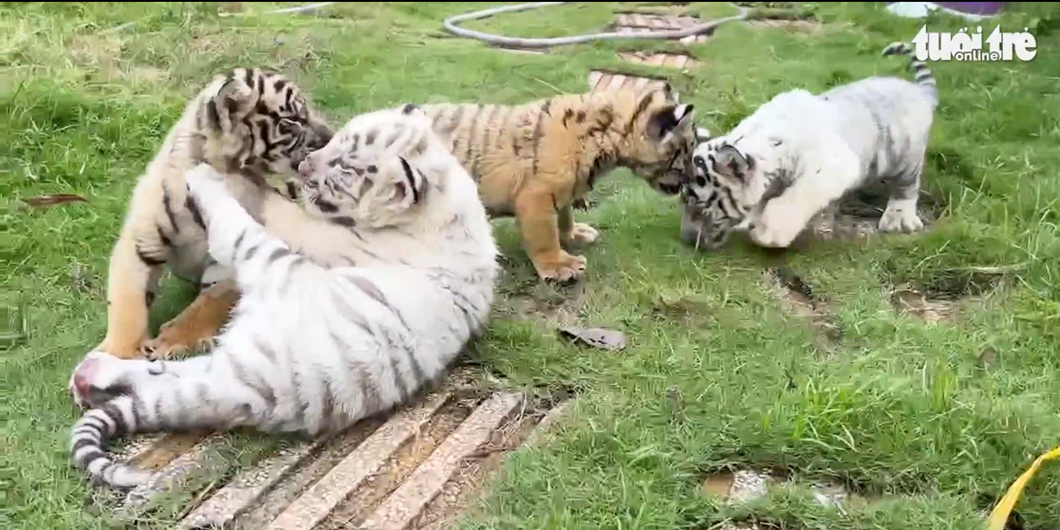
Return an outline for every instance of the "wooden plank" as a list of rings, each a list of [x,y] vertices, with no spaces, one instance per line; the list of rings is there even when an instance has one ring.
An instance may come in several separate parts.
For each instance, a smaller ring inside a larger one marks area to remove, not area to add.
[[[392,417],[351,453],[334,467],[269,524],[266,530],[309,530],[319,524],[334,510],[337,505],[372,476],[379,472],[395,452],[404,444],[419,433],[422,428],[449,398],[450,394],[443,394],[414,409],[405,409]]]
[[[494,395],[477,407],[472,413],[431,455],[360,527],[376,530],[406,530],[426,506],[441,490],[463,461],[488,440],[491,434],[519,405],[523,399],[520,394],[503,393]]]

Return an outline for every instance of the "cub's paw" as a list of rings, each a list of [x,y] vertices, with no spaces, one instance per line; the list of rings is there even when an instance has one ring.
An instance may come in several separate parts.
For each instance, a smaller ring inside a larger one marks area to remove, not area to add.
[[[787,248],[802,231],[804,227],[802,208],[775,200],[766,206],[761,216],[753,225],[750,231],[750,237],[756,245],[769,248]]]
[[[144,342],[140,350],[143,356],[152,360],[166,360],[183,355],[191,351],[211,351],[215,345],[215,340],[211,338],[192,338],[180,337],[173,333],[166,334],[167,328],[163,326],[157,338]]]
[[[73,371],[69,383],[69,390],[75,404],[80,408],[93,407],[104,403],[128,391],[136,375],[143,373],[148,375],[152,374],[151,362],[140,359],[120,359],[103,351],[95,350],[88,353]]]
[[[561,252],[559,258],[555,260],[548,260],[536,265],[537,272],[542,280],[554,282],[565,283],[574,281],[582,277],[586,269],[586,258]]]
[[[881,232],[896,232],[911,233],[919,231],[925,226],[916,212],[915,208],[894,208],[888,207],[881,218],[878,227]]]
[[[584,223],[573,223],[573,226],[568,236],[568,241],[573,243],[582,244],[594,243],[598,237],[599,233],[596,229],[589,225]]]

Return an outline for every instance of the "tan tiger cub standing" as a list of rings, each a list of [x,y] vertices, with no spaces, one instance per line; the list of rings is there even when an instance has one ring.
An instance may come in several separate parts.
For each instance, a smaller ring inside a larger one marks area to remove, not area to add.
[[[186,199],[184,174],[202,161],[223,173],[241,175],[260,185],[273,176],[294,176],[296,168],[308,152],[325,145],[333,133],[326,123],[317,116],[295,83],[277,73],[253,68],[233,70],[218,76],[189,103],[134,189],[121,232],[110,257],[108,280],[108,324],[106,336],[97,349],[120,358],[131,358],[143,354],[165,356],[213,337],[226,319],[239,294],[231,277],[231,271],[214,263],[208,256],[202,215]],[[178,276],[201,285],[199,297],[176,318],[163,326],[158,338],[149,340],[148,312],[165,266]],[[288,185],[287,192],[293,194],[297,188]],[[236,199],[243,202],[242,191]]]
[[[434,130],[450,139],[453,152],[478,183],[482,200],[493,217],[515,217],[530,259],[541,279],[567,281],[581,277],[586,269],[586,258],[566,252],[571,243],[591,243],[599,236],[594,227],[573,221],[572,206],[584,200],[598,179],[618,167],[629,168],[658,191],[675,196],[692,171],[691,158],[694,145],[693,105],[678,103],[668,84],[660,88],[564,95],[514,106],[464,103],[425,105],[423,110],[432,118]]]
[[[106,438],[135,432],[248,427],[268,431],[303,431],[313,435],[340,430],[365,417],[405,402],[429,381],[441,375],[470,339],[482,330],[490,313],[499,266],[490,222],[473,181],[430,127],[427,115],[412,105],[354,116],[325,147],[309,156],[301,165],[305,188],[304,209],[273,203],[280,208],[263,212],[268,221],[281,215],[291,246],[255,221],[226,190],[216,170],[202,164],[187,175],[190,193],[209,230],[209,252],[221,265],[233,267],[243,296],[211,353],[182,361],[126,360],[101,352],[91,352],[74,374],[74,393],[92,407],[72,430],[72,461],[94,479],[116,487],[135,486],[146,474],[110,460],[101,446]],[[356,264],[344,267],[323,267],[317,263],[349,259]]]

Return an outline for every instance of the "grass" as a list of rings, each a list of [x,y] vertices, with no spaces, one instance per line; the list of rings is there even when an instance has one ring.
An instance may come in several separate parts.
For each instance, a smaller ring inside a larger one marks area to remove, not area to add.
[[[1031,27],[1039,54],[1029,63],[933,63],[942,98],[932,139],[925,188],[940,204],[941,219],[927,233],[821,244],[777,257],[736,242],[723,251],[701,254],[679,244],[677,207],[620,170],[600,184],[593,210],[578,217],[601,229],[603,240],[584,250],[590,269],[584,305],[575,311],[585,325],[623,329],[631,346],[620,353],[582,349],[559,339],[549,321],[507,314],[505,299],[542,295],[510,221],[497,221],[498,239],[508,259],[496,320],[472,357],[514,385],[577,387],[580,399],[548,445],[515,453],[464,528],[715,528],[721,521],[750,519],[784,529],[965,529],[979,526],[978,511],[989,508],[1025,466],[1060,440],[1060,332],[1056,323],[1060,308],[1060,176],[1060,83],[1056,8],[1027,5],[1001,19],[1003,29]],[[441,19],[482,6],[424,3],[332,5],[322,17],[262,16],[268,4],[246,4],[242,16],[218,17],[216,4],[5,4],[0,9],[0,214],[5,348],[1,353],[0,528],[104,529],[106,521],[84,506],[93,495],[67,462],[67,433],[76,416],[65,390],[69,370],[105,333],[106,260],[133,184],[190,97],[213,73],[238,65],[269,65],[295,77],[336,124],[358,112],[409,101],[484,100],[508,104],[583,89],[590,68],[653,72],[615,59],[615,47],[672,47],[672,43],[598,43],[557,49],[547,56],[507,54],[441,32]],[[922,22],[890,18],[879,4],[804,5],[823,26],[811,34],[725,25],[710,42],[687,48],[705,65],[687,73],[664,71],[709,130],[725,130],[778,92],[799,86],[814,91],[876,73],[910,76],[905,61],[878,57],[886,43],[914,37]],[[699,493],[705,475],[728,466],[782,470],[802,481],[833,479],[881,502],[843,512],[817,506],[803,489],[783,489],[747,506],[726,506]],[[795,271],[827,300],[840,338],[826,346],[762,284],[763,269],[781,264]],[[478,22],[470,26],[514,35],[555,36],[598,28],[618,4],[543,10]],[[886,293],[906,282],[954,299],[976,295],[954,321],[930,325],[892,309]],[[1047,463],[1028,487],[1017,509],[1027,530],[1060,529],[1060,468]],[[152,319],[157,326],[195,296],[189,287],[167,277]],[[241,436],[228,446],[235,461],[250,461],[275,441]],[[21,204],[27,197],[76,192],[89,201],[32,209]],[[931,29],[955,31],[961,21],[940,16],[929,21]],[[987,348],[998,354],[987,369],[976,362]],[[692,4],[696,12],[727,12],[724,8]]]

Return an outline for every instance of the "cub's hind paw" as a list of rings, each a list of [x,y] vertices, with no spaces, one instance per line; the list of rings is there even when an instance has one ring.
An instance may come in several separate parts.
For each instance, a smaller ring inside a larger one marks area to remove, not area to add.
[[[150,361],[136,359],[132,360],[120,359],[105,352],[96,350],[88,353],[74,370],[71,376],[68,387],[74,402],[80,408],[92,407],[97,406],[127,391],[128,382],[127,377],[130,373],[130,369]]]

